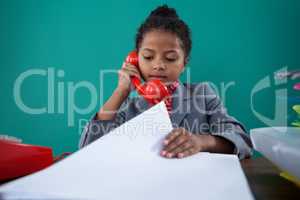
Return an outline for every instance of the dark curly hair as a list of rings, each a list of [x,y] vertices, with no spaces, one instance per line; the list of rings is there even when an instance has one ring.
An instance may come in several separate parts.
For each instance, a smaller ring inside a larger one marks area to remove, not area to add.
[[[139,50],[141,44],[143,40],[145,34],[153,30],[161,30],[169,32],[174,34],[180,39],[182,48],[183,48],[185,54],[185,58],[189,58],[189,56],[191,49],[192,44],[191,37],[191,32],[189,28],[185,22],[179,18],[174,8],[171,8],[166,5],[162,5],[164,6],[160,6],[153,10],[143,23],[142,23],[138,29],[135,40],[135,44],[136,50]]]

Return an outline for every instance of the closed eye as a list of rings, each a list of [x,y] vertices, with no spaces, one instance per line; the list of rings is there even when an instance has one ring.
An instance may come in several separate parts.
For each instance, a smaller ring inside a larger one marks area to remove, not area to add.
[[[151,56],[144,56],[145,61],[146,60],[150,60],[154,58]]]
[[[177,59],[175,58],[166,58],[166,60],[170,62],[173,62]]]

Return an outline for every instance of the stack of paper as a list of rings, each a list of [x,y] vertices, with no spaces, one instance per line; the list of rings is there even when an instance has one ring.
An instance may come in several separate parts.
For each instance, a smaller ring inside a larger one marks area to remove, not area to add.
[[[159,155],[162,145],[162,140],[172,129],[171,122],[164,103],[160,103],[124,124],[110,133],[67,158],[44,170],[9,183],[0,187],[0,199],[21,198],[28,199],[31,195],[35,199],[53,198],[70,199],[139,199],[175,199],[212,199],[248,200],[253,198],[237,157],[232,155],[201,153],[182,159],[170,159],[164,158]]]

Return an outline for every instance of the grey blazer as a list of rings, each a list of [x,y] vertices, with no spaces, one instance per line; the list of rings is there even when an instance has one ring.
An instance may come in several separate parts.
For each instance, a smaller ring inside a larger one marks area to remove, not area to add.
[[[234,153],[241,159],[252,156],[252,145],[248,135],[247,135],[243,125],[234,118],[228,115],[219,98],[208,83],[188,84],[184,84],[180,83],[180,84],[172,96],[172,106],[173,110],[170,114],[171,121],[174,128],[182,127],[195,134],[209,134],[222,137],[233,143],[235,147]],[[94,116],[86,126],[81,136],[79,144],[79,149],[89,144],[120,125],[141,113],[149,108],[149,106],[142,96],[132,98],[127,98],[123,103],[117,113],[115,119],[111,120],[96,120]]]

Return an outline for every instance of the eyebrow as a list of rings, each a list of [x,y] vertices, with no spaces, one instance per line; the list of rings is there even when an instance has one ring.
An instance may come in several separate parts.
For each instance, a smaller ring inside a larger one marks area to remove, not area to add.
[[[163,53],[177,53],[177,51],[175,50],[168,50]],[[154,52],[154,50],[149,48],[145,48],[142,50],[146,50],[149,51]]]

